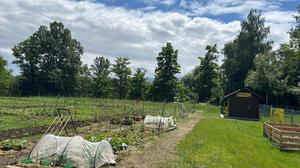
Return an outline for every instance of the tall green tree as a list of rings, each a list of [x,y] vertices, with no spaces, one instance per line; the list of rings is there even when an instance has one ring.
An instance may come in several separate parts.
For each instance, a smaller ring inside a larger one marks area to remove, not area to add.
[[[3,56],[0,55],[0,95],[7,95],[8,92],[13,80],[13,77],[10,71],[6,68],[7,62],[3,57]]]
[[[296,21],[296,26],[290,30],[290,39],[289,43],[283,44],[281,46],[277,51],[280,59],[282,60],[283,68],[282,67],[283,76],[286,78],[288,87],[288,94],[291,94],[292,99],[298,99],[298,103],[300,104],[300,5],[298,5],[297,9],[299,15],[295,15],[294,17]]]
[[[199,57],[200,61],[199,71],[196,71],[194,84],[195,82],[195,88],[198,95],[198,101],[201,102],[205,102],[209,100],[212,95],[213,88],[217,86],[216,79],[218,76],[218,66],[216,62],[218,57],[218,53],[217,49],[216,44],[214,45],[207,45],[205,49],[206,49],[206,53],[204,57]]]
[[[134,74],[131,80],[131,84],[130,97],[132,99],[140,100],[144,100],[145,99],[145,95],[147,90],[147,82],[145,76],[146,72],[147,72],[146,70],[142,68],[138,68]]]
[[[58,22],[51,22],[49,28],[45,26],[40,26],[40,28],[27,39],[14,46],[12,50],[15,57],[16,58],[14,62],[20,66],[21,74],[24,78],[23,84],[25,89],[23,92],[34,94],[41,93],[45,93],[69,95],[74,95],[78,85],[78,77],[81,67],[81,62],[80,58],[83,53],[83,48],[80,44],[80,42],[73,38],[69,29],[65,28],[63,24]]]
[[[195,69],[199,67],[198,65],[193,71],[186,74],[181,78],[181,81],[184,85],[185,86],[191,90],[194,90],[194,83]]]
[[[246,20],[241,23],[241,30],[239,34],[233,41],[226,44],[223,50],[224,56],[224,62],[222,66],[224,70],[225,78],[225,92],[228,93],[237,89],[244,87],[244,82],[247,75],[250,70],[253,69],[254,63],[254,59],[257,54],[267,52],[265,51],[271,50],[271,46],[272,42],[267,40],[270,30],[270,28],[265,26],[265,21],[262,17],[261,11],[253,9],[251,9],[248,15]]]
[[[281,64],[281,63],[276,57],[275,53],[273,52],[265,52],[267,53],[258,54],[255,59],[254,61],[255,67],[254,69],[249,71],[248,75],[245,81],[245,86],[249,86],[257,91],[266,95],[266,104],[268,104],[269,96],[281,96],[285,93],[286,89],[286,81],[283,77],[283,70]]]
[[[119,99],[123,99],[127,97],[129,90],[130,86],[130,80],[131,70],[128,66],[130,63],[129,58],[125,57],[119,57],[115,59],[115,64],[112,65],[112,72],[115,74],[116,78],[116,86],[115,88],[118,94]]]
[[[217,71],[217,78],[216,76],[213,80],[214,87],[211,90],[211,96],[209,100],[207,101],[212,104],[221,105],[222,101],[223,101],[224,93],[223,81],[221,69],[218,65],[215,70]]]
[[[186,86],[185,85],[181,80],[178,84],[176,94],[175,100],[178,102],[184,102],[192,100],[196,99],[195,98],[195,94],[193,94],[193,92]]]
[[[108,59],[103,57],[97,57],[94,59],[94,63],[95,64],[91,65],[91,69],[93,78],[93,92],[94,96],[105,98],[109,97],[111,93],[112,89],[111,84],[112,86],[111,80],[109,76],[110,72],[110,63]]]
[[[156,59],[157,61],[157,66],[155,70],[155,77],[152,88],[152,94],[153,100],[158,101],[168,101],[166,102],[174,101],[176,94],[177,87],[178,81],[177,77],[175,75],[179,73],[180,73],[180,66],[177,61],[178,55],[178,50],[173,49],[173,48],[172,44],[168,42],[162,49],[160,53],[158,55]]]
[[[90,96],[91,96],[92,92],[93,92],[92,87],[92,76],[89,68],[88,65],[84,64],[81,68],[80,70],[79,77],[79,82],[78,95],[85,97]]]

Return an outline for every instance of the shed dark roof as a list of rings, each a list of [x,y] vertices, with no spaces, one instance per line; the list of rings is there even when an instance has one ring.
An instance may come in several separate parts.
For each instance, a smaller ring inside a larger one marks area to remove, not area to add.
[[[235,91],[224,96],[224,98],[226,98],[234,94],[243,90],[246,90],[257,96],[258,98],[263,99],[264,99],[262,96],[255,92],[252,88],[248,87],[244,87],[244,88],[239,89]]]

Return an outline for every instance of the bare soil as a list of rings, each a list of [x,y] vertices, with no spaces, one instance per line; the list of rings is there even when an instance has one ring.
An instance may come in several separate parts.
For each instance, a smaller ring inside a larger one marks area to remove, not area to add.
[[[125,168],[146,168],[159,167],[163,167],[164,163],[165,163],[174,159],[178,156],[175,149],[176,145],[192,130],[195,124],[199,121],[201,117],[200,117],[199,113],[191,115],[189,119],[184,120],[179,123],[178,124],[178,128],[175,130],[162,135],[162,137],[157,139],[156,141],[146,145],[146,146],[143,150],[137,151],[131,154],[126,158],[119,163],[118,162],[116,167]]]
[[[35,135],[42,134],[46,131],[49,126],[50,125],[42,125],[42,126],[23,128],[19,128],[4,130],[0,130],[0,141],[13,138],[21,138]],[[75,121],[74,123],[76,128],[81,127],[92,125],[96,123],[105,123],[110,120],[112,119],[110,118],[102,118],[102,120],[97,121],[97,119],[81,121]],[[113,124],[111,123],[107,125],[132,125],[132,123],[129,124],[122,120],[124,117],[128,117],[129,116],[120,115],[116,117],[113,119],[120,120],[120,121],[121,122],[117,124]],[[65,127],[69,128],[73,128],[72,122],[68,122],[67,126]],[[126,123],[121,123],[124,122]]]
[[[7,151],[0,149],[0,168],[5,167],[7,166],[5,165],[15,165],[15,164],[20,162],[20,160],[28,156],[30,152],[33,147],[38,141],[47,128],[49,126],[38,126],[40,127],[22,128],[18,129],[2,130],[0,132],[0,141],[12,138],[20,138],[27,137],[28,145],[27,143],[26,148],[19,151],[15,150],[11,150]],[[80,127],[77,127],[78,134],[83,137],[97,133],[109,131],[125,130],[130,128],[133,126],[123,125],[115,125],[107,123],[92,123],[92,121],[79,122],[79,121],[74,124]],[[68,129],[68,133],[71,135],[75,135],[75,133],[71,124],[72,123],[68,123],[67,127]],[[135,122],[135,126],[141,124],[141,122]],[[125,150],[124,153],[126,152]]]
[[[50,126],[48,125],[44,125],[42,126],[32,127],[24,128],[20,128],[5,130],[0,130],[0,141],[7,140],[5,139],[17,138],[21,138],[35,135],[39,134],[43,134],[47,129]],[[85,126],[90,124],[92,122],[90,121],[76,121],[75,124],[77,126]],[[69,122],[66,127],[69,128],[73,128],[73,126],[71,122]]]
[[[119,168],[141,168],[162,167],[163,163],[167,162],[177,157],[175,148],[179,141],[184,138],[187,133],[191,131],[194,126],[201,118],[199,112],[192,115],[188,118],[180,121],[177,125],[177,129],[166,133],[161,134],[159,138],[157,138],[153,141],[147,142],[143,144],[143,148],[138,148],[134,147],[128,151],[120,152],[118,155],[118,159],[119,161],[115,167]],[[13,164],[20,161],[20,159],[26,157],[29,153],[34,144],[37,142],[40,136],[30,138],[33,135],[43,133],[41,131],[46,129],[40,127],[36,130],[31,128],[33,130],[11,130],[5,133],[1,139],[5,139],[13,137],[24,137],[24,135],[18,135],[18,133],[27,132],[27,137],[29,132],[29,142],[27,148],[20,151],[4,151],[0,150],[0,168],[5,167],[5,165]],[[78,133],[83,136],[88,133],[99,132],[99,124],[93,124],[86,122],[88,123],[76,123],[76,125],[81,125],[82,127],[78,129]],[[111,130],[120,129],[117,125],[115,129],[113,125]],[[126,129],[131,126],[123,126],[121,129]]]

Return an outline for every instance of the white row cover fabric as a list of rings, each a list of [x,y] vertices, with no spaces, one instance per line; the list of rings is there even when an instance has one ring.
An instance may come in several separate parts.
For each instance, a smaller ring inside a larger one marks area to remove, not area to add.
[[[29,158],[31,158],[33,162],[38,162],[42,160],[51,160],[57,162],[61,161],[65,163],[70,161],[74,166],[82,168],[88,168],[92,167],[98,168],[105,164],[115,164],[115,157],[111,146],[109,141],[105,140],[95,143],[84,140],[81,136],[67,137],[56,136],[51,134],[46,134],[48,135],[43,136],[39,142],[35,145],[30,154]]]
[[[159,125],[164,128],[169,127],[169,128],[173,128],[176,127],[176,123],[175,125],[174,121],[172,117],[166,117],[156,116],[146,115],[145,119],[144,120],[144,124],[147,125],[157,126],[158,127]]]

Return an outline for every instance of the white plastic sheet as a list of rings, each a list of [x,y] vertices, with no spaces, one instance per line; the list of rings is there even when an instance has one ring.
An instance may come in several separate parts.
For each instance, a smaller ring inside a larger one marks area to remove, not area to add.
[[[145,119],[144,120],[144,124],[146,125],[150,125],[159,127],[159,125],[163,128],[172,128],[176,127],[176,123],[175,125],[174,121],[172,117],[166,117],[156,116],[146,115]]]
[[[51,160],[55,162],[69,162],[73,163],[73,165],[77,167],[81,167],[85,168],[94,167],[98,168],[105,164],[115,164],[115,157],[111,146],[109,141],[105,140],[95,143],[84,140],[81,136],[67,137],[63,137],[57,136],[50,134],[46,134],[48,135],[43,136],[41,140],[35,145],[31,152],[29,157],[35,162],[38,162],[42,160]]]

